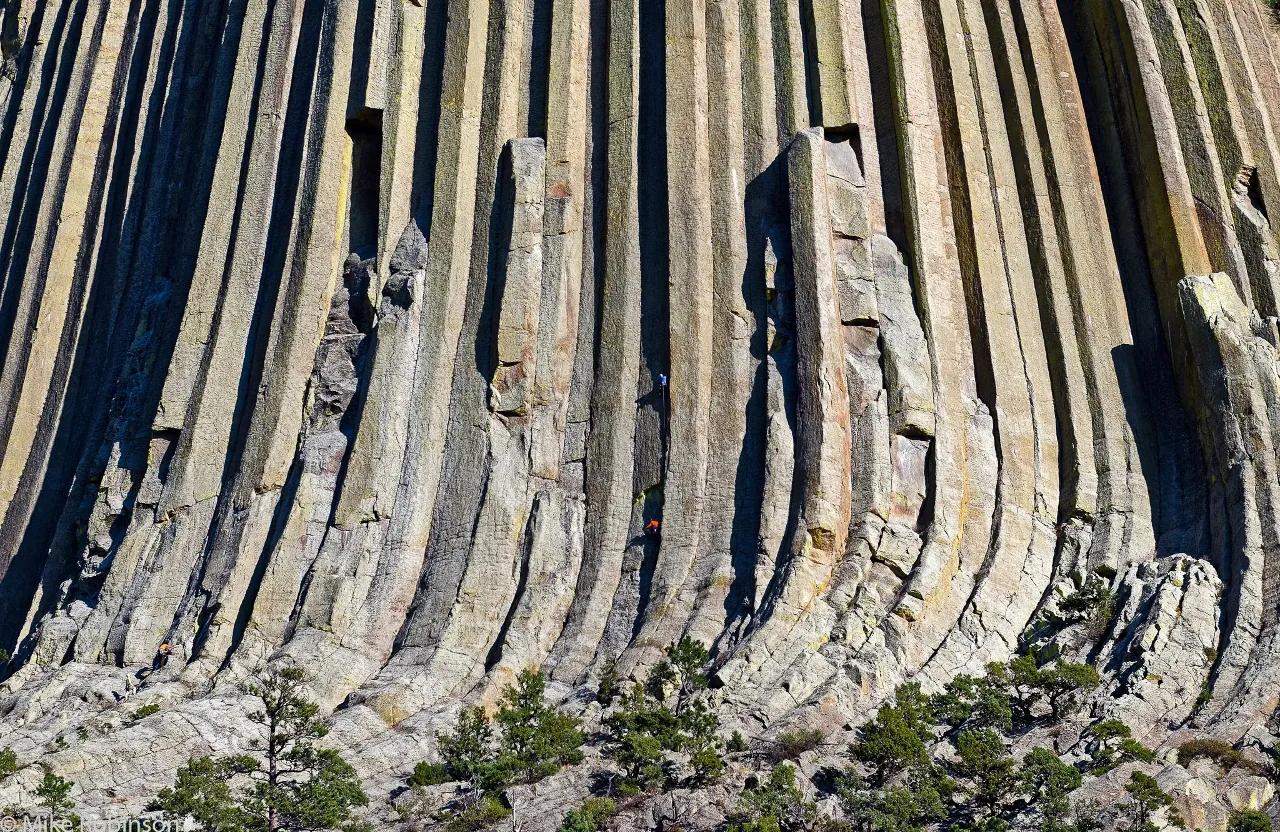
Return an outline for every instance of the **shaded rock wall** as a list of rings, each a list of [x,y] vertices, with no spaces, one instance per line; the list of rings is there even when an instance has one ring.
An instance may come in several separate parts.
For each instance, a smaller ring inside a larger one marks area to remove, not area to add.
[[[542,666],[566,697],[612,663],[638,674],[681,634],[712,644],[723,716],[753,734],[800,722],[834,728],[858,721],[903,678],[934,684],[1009,655],[1033,617],[1095,574],[1116,583],[1125,604],[1096,655],[1116,677],[1113,700],[1143,718],[1184,723],[1205,679],[1215,698],[1193,718],[1234,740],[1274,711],[1280,664],[1279,258],[1272,218],[1280,208],[1280,29],[1262,0],[665,0],[10,0],[4,8],[0,190],[0,642],[9,651],[0,710],[24,763],[43,758],[71,773],[91,806],[143,794],[191,753],[237,746],[235,680],[267,661],[298,661],[315,670],[314,696],[340,712],[334,733],[374,780],[423,755],[434,724],[461,701],[489,701],[524,666]],[[153,721],[99,735],[140,694],[167,705]],[[66,749],[67,728],[94,726]]]

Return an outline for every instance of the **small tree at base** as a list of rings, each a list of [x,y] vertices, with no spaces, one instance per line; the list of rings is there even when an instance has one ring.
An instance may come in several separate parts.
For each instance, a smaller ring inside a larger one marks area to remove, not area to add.
[[[505,688],[496,718],[502,729],[503,754],[512,757],[512,767],[521,773],[523,779],[532,782],[554,773],[562,766],[576,764],[584,758],[581,748],[585,738],[579,728],[579,721],[545,702],[545,677],[530,668],[519,673],[515,685]]]
[[[739,809],[728,818],[728,832],[810,832],[816,828],[818,810],[814,803],[806,799],[796,784],[795,770],[788,764],[780,764],[772,770],[767,781],[758,787],[744,791],[739,801]]]
[[[57,775],[50,768],[45,767],[42,781],[35,790],[40,806],[48,815],[52,819],[67,818],[75,822],[79,819],[74,815],[75,803],[69,796],[72,786],[71,782]]]
[[[269,671],[245,686],[245,691],[262,701],[263,710],[250,713],[250,719],[267,729],[265,743],[266,770],[245,766],[244,772],[257,780],[246,801],[246,808],[252,815],[265,816],[268,832],[280,829],[315,829],[338,828],[348,824],[351,807],[367,805],[368,799],[360,786],[353,769],[334,751],[317,749],[310,741],[326,736],[327,730],[318,717],[318,706],[304,698],[305,678],[301,668],[290,667]]]
[[[984,821],[997,816],[1006,802],[1011,798],[1018,785],[1018,780],[1014,775],[1015,762],[1006,750],[1003,739],[992,729],[964,730],[958,737],[956,746],[959,758],[955,766],[956,774],[964,780],[966,790],[976,805],[983,811],[976,819]]]
[[[709,652],[703,644],[688,637],[685,637],[665,649],[665,658],[654,667],[648,682],[651,694],[660,701],[666,698],[665,688],[671,687],[676,690],[675,715],[680,716],[696,693],[706,688],[708,683],[706,668],[710,660]]]
[[[350,830],[364,827],[351,821],[351,808],[369,803],[354,770],[333,750],[317,748],[312,742],[328,733],[319,718],[319,707],[305,698],[305,677],[300,668],[270,669],[246,685],[243,690],[261,702],[261,710],[250,711],[249,718],[263,728],[265,737],[254,743],[266,759],[262,762],[248,755],[194,759],[181,769],[175,787],[162,791],[148,808],[174,820],[194,818],[209,832],[220,832],[339,829]],[[251,786],[235,794],[228,783],[237,774],[251,781]]]
[[[1250,809],[1233,812],[1230,818],[1228,832],[1271,832],[1273,827],[1271,819],[1265,812]]]
[[[148,811],[160,811],[170,820],[179,821],[189,818],[199,825],[204,832],[241,832],[249,819],[237,806],[228,781],[236,773],[236,767],[227,761],[206,756],[192,759],[178,770],[175,785],[161,791],[147,807]]]
[[[1130,782],[1124,786],[1132,798],[1125,808],[1128,821],[1125,832],[1155,832],[1158,828],[1153,819],[1162,808],[1168,812],[1168,824],[1177,828],[1185,828],[1185,824],[1174,808],[1172,797],[1161,788],[1154,777],[1135,770],[1131,776]]]

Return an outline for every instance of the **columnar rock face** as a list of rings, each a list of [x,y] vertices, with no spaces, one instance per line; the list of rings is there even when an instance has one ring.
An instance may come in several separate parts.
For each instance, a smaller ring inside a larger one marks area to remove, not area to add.
[[[931,687],[1010,655],[1039,615],[1095,577],[1118,589],[1119,609],[1099,645],[1061,644],[1098,659],[1109,683],[1095,708],[1127,717],[1153,740],[1185,727],[1237,741],[1274,717],[1280,680],[1280,198],[1280,24],[1265,0],[216,0],[7,0],[0,82],[0,645],[12,654],[0,677],[0,729],[24,766],[40,761],[71,777],[86,811],[139,806],[190,755],[244,748],[248,730],[238,681],[269,663],[301,662],[360,776],[380,788],[432,750],[435,729],[464,703],[491,702],[520,669],[543,668],[559,697],[578,702],[607,665],[642,675],[671,641],[687,634],[712,647],[722,720],[756,736],[803,724],[832,731],[862,722],[895,685],[913,678]],[[0,805],[25,799],[36,772],[30,767],[0,787]],[[141,697],[164,705],[156,717],[121,727]]]

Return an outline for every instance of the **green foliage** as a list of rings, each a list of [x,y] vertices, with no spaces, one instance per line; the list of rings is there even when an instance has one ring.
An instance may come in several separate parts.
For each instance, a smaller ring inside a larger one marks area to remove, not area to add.
[[[35,790],[39,806],[52,818],[70,818],[76,820],[74,814],[75,804],[70,795],[73,783],[57,775],[49,768],[45,766],[42,780]]]
[[[1091,757],[1090,772],[1099,777],[1126,762],[1134,761],[1150,763],[1155,761],[1155,754],[1132,737],[1130,728],[1120,721],[1112,719],[1102,721],[1091,726],[1088,730],[1096,745]]]
[[[1048,698],[1053,712],[1054,719],[1058,720],[1077,709],[1084,693],[1097,687],[1101,681],[1097,672],[1091,665],[1059,661],[1046,670],[1040,671],[1040,686]]]
[[[725,745],[728,752],[741,753],[748,751],[749,749],[748,743],[740,731],[734,730],[730,738]]]
[[[1019,776],[1022,786],[1034,801],[1064,797],[1082,785],[1082,775],[1077,769],[1063,762],[1049,750],[1044,748],[1034,748],[1024,760]]]
[[[1074,806],[1073,821],[1059,826],[1045,825],[1043,832],[1098,832],[1104,828],[1104,824],[1101,818],[1101,812],[1096,802],[1090,801],[1084,801]]]
[[[482,707],[465,708],[460,713],[453,731],[437,734],[437,741],[442,763],[419,762],[409,780],[411,786],[424,786],[453,781],[467,781],[474,797],[491,794],[514,782],[535,782],[558,771],[562,766],[576,764],[583,759],[581,747],[585,739],[577,719],[562,713],[545,701],[545,678],[538,672],[526,669],[519,674],[515,683],[504,689],[495,718],[501,732],[500,740],[495,744],[493,726]]]
[[[1042,668],[1038,664],[1034,655],[1029,653],[1015,658],[1007,663],[995,663],[988,666],[988,681],[1004,692],[1007,697],[1014,721],[1028,723],[1033,721],[1032,711],[1038,703],[1047,702],[1056,722],[1078,709],[1085,693],[1097,687],[1100,681],[1096,670],[1089,665],[1060,661]]]
[[[421,761],[416,764],[412,773],[408,779],[408,785],[412,787],[427,787],[450,782],[454,779],[448,765],[437,763],[430,763],[426,761]]]
[[[614,756],[626,771],[626,784],[636,790],[642,790],[661,781],[663,777],[664,746],[657,737],[637,731],[627,731],[618,741]]]
[[[1265,813],[1257,810],[1247,809],[1233,812],[1230,818],[1228,832],[1270,832],[1273,828],[1271,818]]]
[[[693,779],[695,783],[707,783],[714,782],[723,774],[725,767],[724,759],[715,747],[705,747],[693,752],[690,759],[690,764],[694,772]]]
[[[1206,758],[1212,760],[1225,771],[1230,771],[1238,766],[1253,771],[1258,771],[1261,767],[1246,757],[1229,743],[1215,739],[1199,739],[1183,743],[1178,750],[1178,763],[1184,767],[1197,758]]]
[[[1155,763],[1155,753],[1134,739],[1128,738],[1121,741],[1117,751],[1121,762],[1134,761],[1148,763]]]
[[[1101,741],[1106,741],[1131,737],[1131,729],[1121,721],[1114,719],[1100,721],[1089,727],[1088,732],[1092,737]]]
[[[816,729],[800,729],[795,731],[785,732],[778,736],[773,754],[777,760],[795,760],[805,752],[820,746],[824,738],[823,731]]]
[[[300,668],[271,669],[244,686],[245,692],[261,701],[261,710],[250,711],[249,717],[263,729],[264,736],[254,744],[265,759],[265,765],[249,755],[193,759],[180,769],[174,787],[162,791],[148,808],[176,821],[191,817],[212,832],[255,832],[262,830],[359,829],[350,816],[352,808],[369,803],[354,770],[336,751],[317,748],[311,741],[324,737],[328,731],[319,719],[319,707],[305,698],[305,677]],[[229,781],[238,774],[249,783],[233,790]]]
[[[1068,796],[1082,784],[1082,776],[1077,769],[1063,762],[1049,750],[1035,747],[1024,760],[1019,775],[1022,788],[1032,802],[1039,810],[1041,818],[1040,826],[1041,832],[1072,832],[1076,825],[1070,821],[1071,808]]]
[[[1177,813],[1171,796],[1160,788],[1155,778],[1135,770],[1130,781],[1125,787],[1130,796],[1130,802],[1123,807],[1124,820],[1127,825],[1121,828],[1128,832],[1155,832],[1158,828],[1153,820],[1157,813],[1163,809],[1167,811],[1169,824],[1177,828],[1185,828],[1185,824]]]
[[[897,786],[881,791],[870,790],[860,780],[853,778],[841,784],[837,790],[848,828],[853,832],[924,832],[931,824],[947,819],[949,815],[948,808],[955,785],[936,767],[926,767],[912,772],[904,786]]]
[[[745,790],[740,798],[738,808],[728,819],[727,832],[809,832],[815,828],[818,812],[815,803],[806,799],[796,784],[795,770],[787,763],[774,767],[766,782],[756,787]]]
[[[301,775],[295,779],[280,779],[272,783],[269,773],[255,784],[244,805],[253,816],[262,817],[275,813],[281,828],[305,830],[350,828],[359,825],[350,824],[351,807],[367,805],[368,801],[354,769],[335,751],[300,743],[287,751],[281,758],[281,769]]]
[[[150,812],[161,812],[167,820],[179,823],[190,817],[205,832],[240,832],[246,828],[249,818],[237,805],[228,782],[238,769],[230,757],[219,760],[206,756],[189,760],[187,764],[178,769],[175,786],[162,790],[146,808]]]
[[[130,717],[130,722],[137,722],[159,712],[160,706],[156,703],[151,703],[134,710]]]
[[[954,729],[966,726],[977,728],[993,728],[1004,731],[1012,730],[1013,715],[1009,697],[991,677],[979,678],[967,675],[960,675],[947,684],[942,692],[931,698],[930,708],[935,718]]]
[[[641,790],[660,781],[663,776],[664,751],[678,750],[683,744],[679,729],[679,721],[673,712],[662,704],[651,699],[642,685],[636,684],[625,696],[620,708],[604,722],[611,735],[614,758],[625,768],[628,785]]]
[[[482,707],[463,708],[453,731],[437,735],[438,748],[445,765],[456,780],[470,780],[477,774],[489,755],[493,734],[487,715]]]
[[[929,759],[924,740],[932,738],[914,720],[909,709],[886,705],[879,710],[875,719],[861,729],[859,739],[852,749],[855,758],[872,769],[874,779],[878,785],[883,785],[895,775],[915,766],[924,764]]]
[[[10,652],[8,650],[0,648],[0,666],[6,663],[10,660],[11,656]]]
[[[474,832],[494,826],[511,815],[511,810],[504,806],[496,795],[485,794],[472,804],[448,813],[447,820],[442,827],[445,832]]]
[[[703,644],[687,637],[665,648],[665,658],[654,668],[649,677],[647,686],[654,699],[665,700],[669,690],[673,690],[676,697],[675,713],[680,714],[698,691],[705,689],[708,683],[707,670],[710,660],[709,652]]]
[[[935,721],[931,710],[929,697],[924,695],[918,683],[909,683],[900,686],[895,692],[895,706],[911,729],[917,733],[923,740],[930,740],[934,738],[933,726]]]
[[[1059,609],[1069,622],[1086,622],[1089,634],[1096,640],[1101,637],[1114,614],[1116,598],[1115,594],[1106,581],[1093,576],[1079,589],[1060,603]]]
[[[986,812],[979,819],[999,816],[1001,810],[1017,790],[1018,780],[1014,771],[1016,763],[1006,750],[1004,741],[998,733],[990,729],[967,729],[958,736],[956,746],[959,759],[953,768],[973,804]]]
[[[1073,818],[1068,795],[1081,785],[1082,775],[1045,748],[1032,749],[1020,766],[1008,751],[1006,740],[996,728],[983,723],[1008,724],[1000,708],[987,706],[992,702],[1008,704],[1015,694],[1031,699],[1033,685],[1045,696],[1044,688],[1053,677],[1028,662],[1016,662],[996,667],[993,680],[962,677],[930,700],[928,709],[921,709],[918,688],[907,686],[865,726],[852,751],[870,772],[871,785],[850,777],[837,788],[849,827],[856,832],[922,832],[945,820],[951,832],[999,832],[1009,829],[1011,821],[1029,806],[1038,813],[1042,832],[1085,832],[1090,828],[1083,818]],[[939,741],[929,717],[953,729],[955,753],[947,772],[929,761],[929,746]]]
[[[18,768],[18,762],[16,754],[12,749],[6,747],[0,751],[0,779],[6,778],[16,772]]]
[[[683,752],[689,754],[692,771],[691,784],[702,784],[716,780],[724,771],[722,743],[718,737],[719,721],[702,696],[707,684],[706,667],[709,660],[707,650],[699,643],[686,638],[668,647],[665,656],[645,683],[633,685],[604,723],[610,736],[611,754],[625,769],[627,775],[620,788],[630,793],[646,790],[673,777],[667,763],[667,752]],[[745,749],[745,741],[737,734],[738,741]],[[673,699],[674,709],[666,704]]]
[[[534,782],[556,772],[564,765],[576,764],[583,759],[581,747],[585,739],[577,719],[562,713],[545,702],[545,679],[541,673],[526,669],[519,674],[516,684],[505,689],[496,718],[502,730],[502,754],[512,759],[524,782]]]
[[[596,698],[597,702],[607,708],[623,691],[621,678],[618,670],[616,661],[610,661],[605,666],[602,672]]]
[[[612,799],[604,798],[594,798],[586,801],[582,807],[571,811],[567,814],[558,828],[558,832],[598,832],[604,828],[607,821],[617,813],[618,807]]]

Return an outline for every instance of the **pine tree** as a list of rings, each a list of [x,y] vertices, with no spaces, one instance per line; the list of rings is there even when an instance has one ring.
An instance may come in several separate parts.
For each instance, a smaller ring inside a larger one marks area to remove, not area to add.
[[[351,808],[369,803],[354,770],[336,751],[317,748],[312,741],[324,737],[327,732],[319,717],[319,707],[305,698],[305,676],[299,668],[271,669],[245,686],[244,691],[261,701],[261,710],[250,711],[249,718],[263,728],[264,736],[253,744],[265,758],[262,762],[248,755],[194,759],[181,769],[175,787],[162,791],[148,808],[174,820],[192,817],[212,832],[292,832],[296,830],[351,829],[360,826],[351,821]],[[245,776],[252,784],[235,794],[228,783],[235,774]]]
[[[956,774],[965,779],[967,791],[977,805],[983,808],[986,817],[996,817],[1017,788],[1017,779],[1014,774],[1015,762],[1006,750],[1004,740],[992,729],[964,730],[959,736],[956,744],[959,760],[955,766]]]
[[[1154,816],[1162,809],[1167,809],[1169,824],[1177,828],[1186,828],[1184,823],[1173,807],[1173,799],[1169,794],[1162,790],[1154,777],[1135,770],[1131,776],[1130,782],[1125,786],[1131,797],[1131,801],[1126,806],[1128,821],[1126,832],[1155,832],[1159,828],[1153,821]]]
[[[163,813],[167,820],[179,822],[189,818],[196,822],[204,832],[242,832],[250,820],[237,805],[228,781],[240,767],[231,761],[239,758],[219,760],[207,756],[193,759],[178,769],[175,786],[162,790],[147,807],[148,811]]]
[[[709,652],[703,644],[686,636],[665,649],[665,657],[654,669],[649,678],[649,689],[657,700],[665,699],[665,688],[674,688],[676,696],[675,714],[680,716],[696,693],[706,688],[708,683],[706,668],[710,661]]]
[[[515,768],[521,772],[525,780],[531,782],[556,772],[561,766],[579,763],[583,757],[581,746],[585,739],[577,719],[563,713],[545,702],[545,679],[542,674],[527,668],[518,675],[516,684],[505,689],[496,719],[502,730],[502,753],[512,758]]]
[[[74,815],[75,803],[70,797],[70,793],[73,783],[57,775],[50,768],[45,767],[42,781],[35,790],[40,806],[48,815],[50,819],[70,818],[73,822],[79,819]]]
[[[881,786],[895,775],[912,767],[927,762],[928,754],[922,736],[910,715],[894,706],[885,706],[880,709],[875,719],[861,729],[859,740],[852,749],[855,757],[873,769],[876,782]]]

